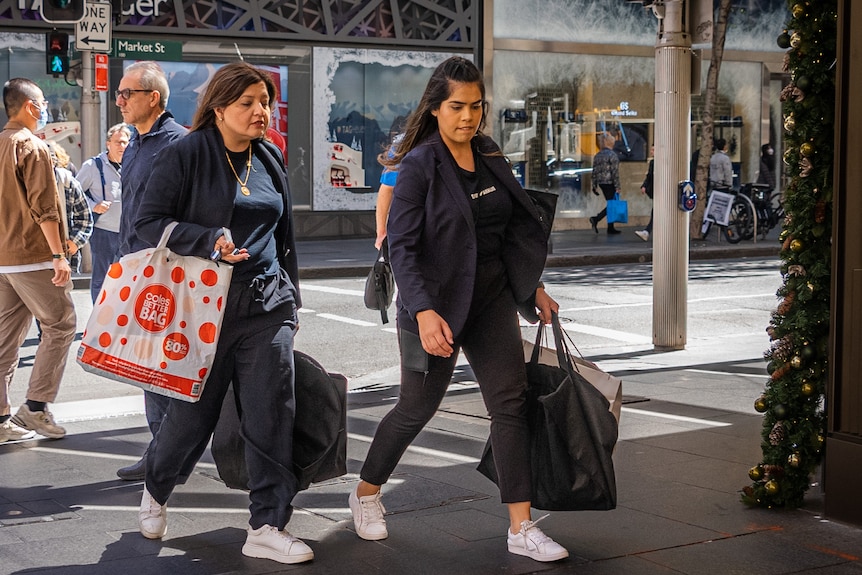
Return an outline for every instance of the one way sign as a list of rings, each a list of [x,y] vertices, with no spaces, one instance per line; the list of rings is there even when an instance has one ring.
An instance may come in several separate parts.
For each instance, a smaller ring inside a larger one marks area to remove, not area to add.
[[[90,51],[107,53],[111,51],[111,4],[106,2],[85,2],[84,18],[76,23],[76,39],[75,46],[78,51]]]

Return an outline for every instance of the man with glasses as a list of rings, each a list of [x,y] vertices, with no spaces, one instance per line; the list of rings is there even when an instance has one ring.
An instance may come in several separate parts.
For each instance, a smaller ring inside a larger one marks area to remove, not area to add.
[[[3,86],[3,103],[9,120],[0,136],[0,230],[0,332],[0,443],[32,436],[35,432],[47,438],[58,439],[65,436],[65,429],[56,425],[47,405],[56,398],[76,326],[76,316],[72,299],[71,269],[66,257],[65,200],[58,195],[51,157],[47,145],[33,133],[48,123],[47,105],[42,90],[31,80],[14,77]],[[13,418],[8,394],[18,362],[18,353],[35,316],[42,326],[42,337],[36,352],[25,400]]]
[[[161,67],[154,61],[140,61],[131,65],[126,69],[115,94],[116,102],[125,123],[133,126],[135,130],[123,155],[121,187],[123,203],[119,233],[119,257],[151,246],[137,237],[134,224],[147,181],[155,166],[155,158],[158,152],[168,144],[187,133],[187,129],[177,123],[166,109],[169,97],[168,81]],[[154,438],[164,415],[170,398],[150,392],[145,392],[145,406],[148,424]],[[147,452],[133,465],[119,469],[116,474],[123,480],[135,481],[145,479]]]

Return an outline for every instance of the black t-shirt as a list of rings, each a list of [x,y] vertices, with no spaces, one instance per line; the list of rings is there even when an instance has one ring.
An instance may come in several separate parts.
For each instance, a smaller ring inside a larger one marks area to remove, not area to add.
[[[485,166],[481,156],[475,155],[476,172],[472,172],[459,168],[459,173],[464,191],[470,203],[476,231],[477,245],[477,261],[481,263],[487,260],[500,259],[505,232],[508,222],[512,215],[512,200],[507,191],[496,179],[490,170]]]

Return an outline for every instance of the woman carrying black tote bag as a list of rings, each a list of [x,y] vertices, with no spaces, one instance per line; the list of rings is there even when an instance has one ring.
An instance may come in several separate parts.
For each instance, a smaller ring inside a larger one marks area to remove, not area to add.
[[[592,510],[608,510],[616,508],[616,490],[612,454],[618,435],[618,426],[607,399],[574,369],[558,317],[554,313],[552,324],[559,366],[540,365],[538,358],[544,329],[539,327],[532,357],[526,366],[528,383],[527,404],[531,444],[533,492],[532,505],[538,509],[557,511]],[[477,470],[496,483],[497,477],[491,445],[489,440]]]

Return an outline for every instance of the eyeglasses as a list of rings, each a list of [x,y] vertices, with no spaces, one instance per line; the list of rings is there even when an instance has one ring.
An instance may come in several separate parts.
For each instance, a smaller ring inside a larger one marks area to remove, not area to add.
[[[116,90],[114,94],[116,99],[118,100],[121,98],[125,100],[129,99],[132,93],[141,92],[152,92],[155,90],[139,89],[127,89],[120,90]]]

